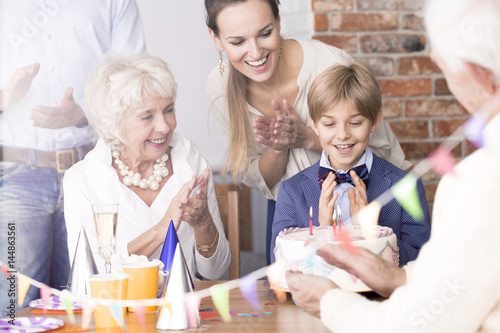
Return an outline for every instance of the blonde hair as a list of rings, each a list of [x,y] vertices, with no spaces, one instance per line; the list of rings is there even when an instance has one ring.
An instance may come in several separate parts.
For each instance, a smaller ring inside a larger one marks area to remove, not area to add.
[[[341,65],[335,65],[323,71],[320,75],[316,77],[311,86],[307,98],[307,102],[311,119],[316,123],[325,112],[340,102],[351,102],[359,112],[373,123],[375,123],[382,106],[381,91],[375,77],[369,69],[363,64],[355,62],[347,66]]]
[[[225,176],[231,169],[234,180],[245,175],[249,164],[249,151],[255,146],[250,122],[248,118],[247,95],[247,86],[246,77],[242,74],[230,63],[227,90],[227,98],[229,114],[230,128],[230,135],[227,156],[221,175]]]
[[[255,143],[250,122],[248,118],[249,111],[247,105],[247,78],[236,69],[229,60],[229,73],[228,82],[226,91],[229,114],[230,126],[230,134],[228,150],[225,163],[221,173],[223,177],[231,171],[234,180],[236,181],[238,177],[246,177],[249,163],[249,152],[255,148]],[[205,6],[207,15],[206,19],[206,23],[209,29],[213,31],[215,35],[219,36],[219,29],[217,25],[217,18],[221,11],[227,7],[233,5],[246,2],[249,0],[205,0]],[[279,19],[279,0],[262,0],[268,3],[275,19]]]

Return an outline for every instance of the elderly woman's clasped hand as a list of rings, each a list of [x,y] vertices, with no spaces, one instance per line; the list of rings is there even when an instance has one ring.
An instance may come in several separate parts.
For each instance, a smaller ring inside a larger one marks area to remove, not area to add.
[[[191,180],[184,185],[183,189],[179,192],[178,196],[181,196],[178,208],[181,212],[181,219],[189,224],[194,228],[208,225],[208,224],[212,223],[210,212],[207,203],[207,186],[209,174],[209,169],[205,169],[199,177],[193,176]],[[198,187],[195,197],[190,197],[190,194],[195,187]]]

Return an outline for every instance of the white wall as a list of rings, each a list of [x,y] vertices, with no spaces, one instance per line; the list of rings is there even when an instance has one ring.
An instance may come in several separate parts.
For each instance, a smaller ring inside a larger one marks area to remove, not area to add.
[[[177,131],[181,133],[193,141],[211,164],[212,168],[217,171],[221,169],[224,161],[225,148],[219,136],[217,126],[208,116],[209,105],[204,95],[205,80],[210,70],[218,64],[218,54],[209,35],[205,22],[204,0],[137,0],[144,27],[148,52],[162,58],[169,64],[178,84],[178,95],[176,103],[176,108],[178,123]],[[282,35],[286,37],[310,37],[313,30],[313,18],[309,0],[283,0],[280,8],[282,27]]]
[[[205,23],[204,0],[137,0],[144,27],[148,52],[162,58],[169,64],[178,84],[178,94],[176,102],[176,113],[178,124],[176,131],[180,132],[194,142],[211,164],[213,170],[221,170],[225,149],[219,136],[216,124],[209,121],[208,112],[209,106],[204,94],[205,81],[210,70],[218,64],[218,53],[209,35]]]
[[[314,32],[314,15],[312,12],[310,0],[281,0],[280,11],[281,23],[282,27],[281,32],[282,36],[286,38],[310,38]]]
[[[209,35],[205,22],[204,0],[136,0],[140,10],[146,37],[147,50],[150,54],[161,57],[169,64],[178,84],[178,96],[176,102],[176,113],[178,124],[176,131],[180,132],[194,142],[210,163],[213,171],[218,171],[223,167],[225,148],[219,136],[217,126],[209,117],[208,112],[209,106],[204,94],[205,81],[210,70],[218,64],[218,53]],[[310,9],[310,0],[283,0],[280,8],[282,29],[281,34],[286,38],[307,38],[311,36],[313,31],[313,15]],[[258,190],[252,190],[252,234],[254,252],[265,253],[265,230],[267,201]]]

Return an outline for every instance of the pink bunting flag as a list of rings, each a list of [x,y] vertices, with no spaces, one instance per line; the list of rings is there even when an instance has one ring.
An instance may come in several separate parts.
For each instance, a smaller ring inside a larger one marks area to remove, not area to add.
[[[147,331],[146,321],[146,317],[145,312],[146,308],[143,304],[139,304],[139,305],[134,306],[134,313],[141,328],[141,331],[145,332],[146,331]]]
[[[188,323],[188,327],[191,328],[198,328],[199,316],[199,310],[201,299],[198,293],[191,292],[187,294],[186,295],[185,300],[186,308]]]
[[[229,292],[225,283],[221,284],[214,285],[210,288],[213,301],[219,313],[225,322],[231,322],[231,317],[229,311]]]
[[[261,310],[257,295],[256,288],[256,280],[255,276],[251,273],[239,279],[239,287],[243,295],[256,311],[260,311]]]
[[[31,279],[28,277],[20,273],[18,273],[18,305],[22,307],[27,292],[31,284]]]
[[[345,229],[340,229],[337,233],[337,237],[343,246],[351,253],[356,256],[360,255],[359,254],[359,250],[357,247],[352,244],[350,235],[349,231],[344,228]]]
[[[1,264],[0,267],[1,272],[5,274],[6,276],[10,277],[11,275],[8,270],[9,270],[7,266],[5,264]]]
[[[452,154],[445,146],[441,145],[433,152],[429,155],[428,160],[432,169],[441,176],[443,176],[449,172],[453,173],[453,168],[455,167],[456,163],[455,159]]]
[[[42,284],[40,288],[40,293],[42,301],[44,305],[44,307],[46,307],[50,300],[50,297],[52,294],[49,287],[47,285],[43,284]]]

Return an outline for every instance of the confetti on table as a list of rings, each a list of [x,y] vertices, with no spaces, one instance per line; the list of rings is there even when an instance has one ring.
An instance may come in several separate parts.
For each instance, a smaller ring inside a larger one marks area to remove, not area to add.
[[[219,316],[219,314],[215,312],[209,311],[203,311],[205,312],[200,312],[200,318],[202,319],[206,319],[215,318]]]

